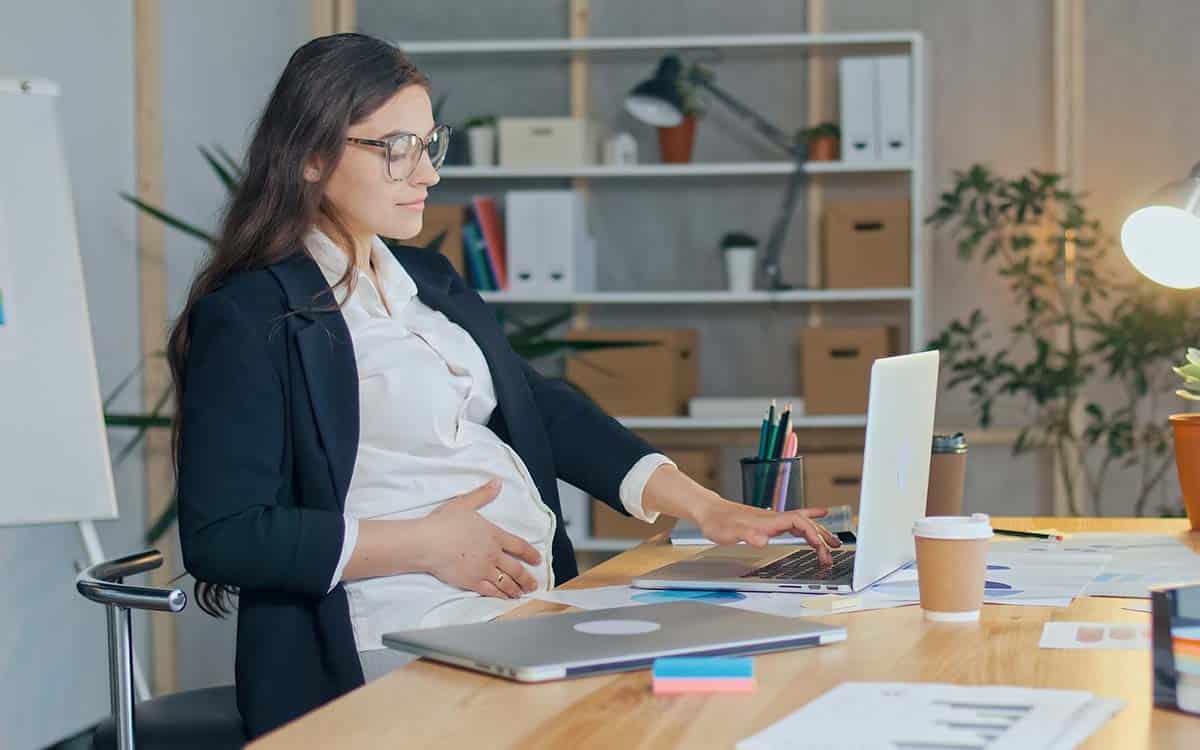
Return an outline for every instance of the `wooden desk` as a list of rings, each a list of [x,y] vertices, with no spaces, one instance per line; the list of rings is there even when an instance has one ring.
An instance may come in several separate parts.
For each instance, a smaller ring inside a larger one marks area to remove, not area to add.
[[[648,670],[527,686],[421,660],[353,692],[251,744],[253,750],[280,748],[545,748],[732,748],[736,742],[767,727],[843,681],[911,681],[1010,685],[1086,690],[1126,700],[1128,706],[1088,741],[1086,748],[1200,748],[1200,718],[1152,708],[1150,653],[1129,651],[1039,650],[1038,643],[1046,620],[1148,623],[1149,615],[1121,609],[1132,600],[1082,597],[1066,609],[985,605],[979,625],[928,624],[917,606],[823,617],[848,629],[848,641],[830,646],[754,657],[758,690],[746,695],[652,696]],[[1187,535],[1183,520],[1117,519],[996,518],[996,525],[1013,528],[1056,527],[1064,531],[1120,531],[1179,534],[1200,551],[1200,534]],[[576,588],[625,583],[634,575],[696,552],[695,548],[680,551],[661,541],[640,546],[597,567],[566,586]],[[524,616],[565,610],[563,605],[532,601],[509,616]],[[863,706],[861,719],[869,720],[870,706]]]

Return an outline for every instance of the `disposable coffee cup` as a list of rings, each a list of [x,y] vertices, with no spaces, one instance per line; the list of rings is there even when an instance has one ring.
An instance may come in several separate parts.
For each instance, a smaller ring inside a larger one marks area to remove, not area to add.
[[[928,620],[940,622],[969,622],[978,620],[983,598],[988,543],[993,534],[987,514],[974,514],[970,516],[940,516],[918,519],[913,525],[918,573],[920,604]]]

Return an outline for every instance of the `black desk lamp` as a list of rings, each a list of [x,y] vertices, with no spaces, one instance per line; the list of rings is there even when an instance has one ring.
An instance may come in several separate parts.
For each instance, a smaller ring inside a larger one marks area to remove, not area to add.
[[[683,119],[683,101],[682,82],[702,87],[738,115],[747,120],[756,131],[787,153],[795,161],[795,167],[790,175],[779,212],[772,226],[760,270],[765,287],[771,290],[784,290],[791,287],[782,281],[779,259],[782,247],[796,203],[801,183],[805,176],[803,169],[807,156],[807,148],[715,84],[712,72],[694,63],[685,71],[678,55],[667,55],[659,62],[655,75],[634,87],[625,98],[625,108],[634,117],[648,124],[659,127],[670,127],[680,124]]]

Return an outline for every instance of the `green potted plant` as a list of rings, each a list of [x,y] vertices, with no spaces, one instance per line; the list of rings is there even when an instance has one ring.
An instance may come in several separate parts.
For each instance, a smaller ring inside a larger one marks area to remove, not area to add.
[[[928,346],[941,350],[945,389],[965,388],[982,427],[991,426],[996,405],[1007,400],[1026,421],[1012,447],[1015,454],[1042,448],[1053,452],[1060,485],[1064,488],[1070,513],[1102,515],[1112,472],[1125,470],[1135,480],[1134,513],[1144,516],[1154,498],[1160,497],[1172,462],[1171,430],[1158,414],[1160,399],[1170,397],[1173,375],[1169,366],[1188,343],[1200,339],[1200,306],[1194,298],[1113,273],[1113,242],[1085,207],[1082,195],[1066,187],[1061,176],[1034,170],[1011,179],[996,174],[981,164],[958,173],[927,222],[941,228],[962,259],[992,269],[1011,300],[1011,314],[1003,326],[992,326],[980,309],[949,323]],[[1193,378],[1200,372],[1185,370]]]
[[[840,157],[840,129],[837,124],[830,122],[824,122],[809,128],[800,131],[801,138],[806,142],[809,161],[837,161]]]
[[[691,161],[697,121],[706,113],[700,99],[698,87],[682,75],[678,80],[677,85],[682,105],[683,120],[677,125],[669,127],[659,127],[657,131],[661,161],[665,163],[687,163]],[[702,75],[708,75],[702,68],[696,67],[695,71]]]
[[[472,166],[493,166],[496,162],[496,126],[497,118],[493,115],[482,115],[469,118],[462,124],[467,137],[470,162]]]
[[[1192,530],[1200,530],[1200,414],[1190,413],[1170,415],[1169,421],[1173,429],[1175,445],[1175,460],[1185,508]],[[1200,350],[1188,347],[1185,364],[1173,368],[1174,372],[1183,378],[1183,388],[1176,392],[1181,398],[1191,401],[1200,401]]]

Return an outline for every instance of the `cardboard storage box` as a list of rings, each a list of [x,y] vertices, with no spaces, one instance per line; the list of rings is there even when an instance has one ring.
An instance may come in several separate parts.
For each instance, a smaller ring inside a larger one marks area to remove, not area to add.
[[[534,118],[500,117],[497,123],[499,143],[499,165],[503,167],[526,166],[584,166],[598,163],[603,135],[603,129],[598,123],[583,118],[561,117],[540,117]]]
[[[669,531],[674,525],[676,518],[661,515],[654,524],[647,524],[640,520],[619,513],[600,501],[593,499],[591,506],[591,534],[592,538],[617,539],[643,539],[663,531]],[[663,452],[674,460],[681,471],[709,489],[718,490],[720,478],[719,474],[720,450],[714,447],[667,450]]]
[[[431,204],[426,206],[423,213],[422,231],[416,236],[402,243],[416,247],[426,247],[444,232],[445,236],[438,249],[446,256],[460,276],[465,276],[463,261],[463,230],[465,206],[458,204]]]
[[[896,350],[897,331],[893,328],[879,327],[849,328],[823,327],[803,329],[800,339],[800,360],[806,413],[810,415],[827,414],[865,414],[867,409],[870,368],[875,359],[888,356]]]
[[[657,345],[601,350],[570,355],[566,360],[565,377],[597,403],[607,413],[614,416],[675,416],[685,414],[689,400],[697,394],[698,365],[697,332],[691,329],[589,329],[582,331],[570,331],[564,338],[573,341],[609,340],[658,342]]]
[[[830,203],[825,211],[823,223],[822,260],[822,283],[827,288],[898,288],[910,286],[911,275],[910,244],[910,204],[904,200],[864,200]]]
[[[854,514],[858,512],[862,477],[863,455],[859,453],[814,453],[804,455],[805,493],[805,507],[832,507],[842,505],[850,505]]]

